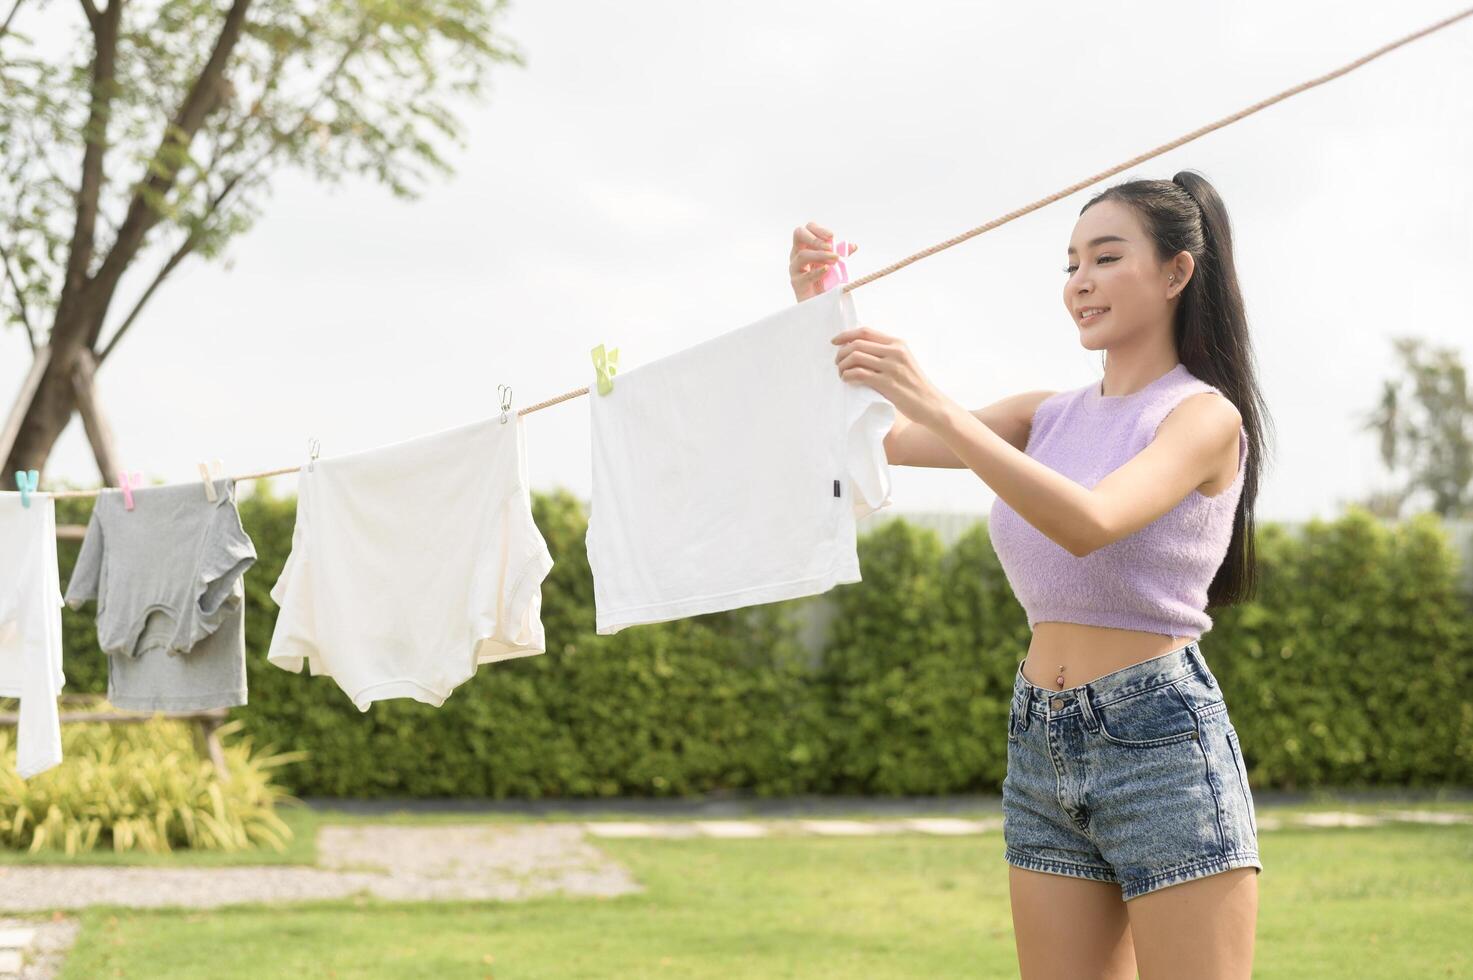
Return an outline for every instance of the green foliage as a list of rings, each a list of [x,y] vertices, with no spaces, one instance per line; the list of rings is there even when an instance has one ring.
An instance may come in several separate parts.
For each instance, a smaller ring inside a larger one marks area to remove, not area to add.
[[[1312,521],[1294,538],[1274,524],[1262,529],[1258,541],[1262,581],[1258,598],[1223,613],[1202,646],[1223,686],[1254,784],[1288,788],[1319,786],[1473,784],[1473,662],[1468,597],[1457,590],[1458,558],[1437,515],[1425,513],[1395,524],[1385,524],[1354,506],[1335,522]]]
[[[484,666],[438,709],[405,699],[383,701],[360,713],[331,678],[285,672],[265,662],[277,606],[268,596],[290,549],[295,503],[258,493],[241,500],[242,519],[260,557],[246,577],[250,704],[234,712],[248,730],[307,757],[276,776],[293,794],[356,797],[569,797],[670,796],[737,790],[759,795],[807,793],[920,794],[997,791],[1006,769],[1006,699],[1031,635],[981,522],[946,549],[932,531],[895,519],[860,537],[863,579],[826,595],[596,634],[583,505],[560,491],[534,495],[534,517],[556,561],[542,591],[548,653]],[[1296,534],[1275,523],[1259,526],[1260,590],[1251,602],[1218,610],[1201,646],[1225,692],[1255,787],[1473,784],[1473,636],[1468,597],[1457,590],[1457,556],[1435,514],[1390,525],[1354,508],[1334,522],[1312,522]],[[69,689],[106,691],[106,661],[96,649],[89,608],[64,612]],[[800,641],[803,605],[828,599],[833,605],[820,657],[810,656]],[[85,523],[87,500],[59,500],[59,523]],[[60,553],[66,581],[77,545],[66,541]]]
[[[0,38],[0,276],[0,328],[17,323],[42,344],[65,286],[67,257],[77,247],[89,257],[88,276],[107,259],[134,262],[131,243],[114,256],[116,232],[140,206],[161,226],[146,242],[155,254],[150,271],[170,268],[169,256],[216,258],[260,216],[276,173],[290,167],[326,183],[361,176],[381,183],[398,198],[415,198],[431,178],[454,172],[445,152],[466,142],[457,111],[481,100],[492,65],[523,66],[526,57],[498,30],[506,0],[455,0],[347,2],[343,0],[254,0],[221,72],[205,73],[231,6],[197,0],[128,0],[113,31],[89,21],[80,5],[25,5]],[[82,245],[93,233],[94,218],[78,222],[80,162],[89,143],[101,148],[106,158],[94,176],[100,216],[95,251]],[[173,121],[195,87],[208,94],[204,117],[194,132],[184,132]],[[71,34],[71,44],[42,46],[33,37]],[[112,79],[98,83],[92,72],[98,63],[113,65]]]
[[[249,734],[232,743],[225,740],[244,725],[238,718],[218,728],[231,778],[222,782],[209,759],[198,750],[191,723],[161,718],[123,725],[73,723],[63,726],[63,763],[25,781],[15,774],[14,727],[0,728],[0,848],[33,852],[58,851],[71,855],[108,847],[115,851],[168,852],[177,849],[237,851],[266,846],[283,852],[292,832],[274,810],[286,793],[272,782],[273,771],[299,758],[291,753],[265,754],[254,752]]]
[[[1457,346],[1435,346],[1422,337],[1402,336],[1392,341],[1403,372],[1400,378],[1383,381],[1378,406],[1364,417],[1363,428],[1377,434],[1382,463],[1397,477],[1397,486],[1373,493],[1363,505],[1379,515],[1400,516],[1413,499],[1426,500],[1427,509],[1448,519],[1473,515],[1473,390]]]

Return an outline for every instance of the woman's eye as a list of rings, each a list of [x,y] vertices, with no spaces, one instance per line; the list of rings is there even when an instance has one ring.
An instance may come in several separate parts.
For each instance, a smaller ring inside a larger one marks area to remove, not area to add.
[[[1068,274],[1072,275],[1077,267],[1073,266],[1069,266],[1061,270]],[[1109,260],[1114,261],[1117,257],[1112,256],[1101,256],[1097,261],[1102,262]]]

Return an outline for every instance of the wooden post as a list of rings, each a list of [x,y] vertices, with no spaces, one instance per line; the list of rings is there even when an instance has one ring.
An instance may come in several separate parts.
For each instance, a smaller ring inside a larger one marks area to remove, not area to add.
[[[3,428],[0,428],[0,466],[9,459],[11,451],[18,437],[21,425],[34,397],[50,359],[51,349],[48,345],[37,349],[35,359],[22,385]],[[8,489],[12,489],[13,474],[7,474],[2,484]]]
[[[90,350],[84,348],[78,351],[72,380],[78,411],[82,418],[85,430],[101,473],[103,486],[117,486],[117,477],[120,467],[111,431],[101,411],[95,388],[95,363]]]
[[[194,722],[191,728],[197,751],[202,758],[209,758],[222,782],[229,782],[230,775],[217,730],[228,718],[228,708],[216,708],[173,713],[154,712],[96,711],[62,711],[59,716],[60,724],[81,723],[132,724],[148,722],[156,718]],[[61,705],[96,704],[104,700],[94,695],[61,694]],[[0,725],[19,725],[19,714],[12,712],[0,712]]]

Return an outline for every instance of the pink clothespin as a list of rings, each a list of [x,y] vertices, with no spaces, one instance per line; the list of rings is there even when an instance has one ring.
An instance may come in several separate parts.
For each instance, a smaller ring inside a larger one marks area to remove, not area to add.
[[[851,250],[848,241],[835,239],[832,244],[835,254],[841,257],[832,263],[827,270],[821,281],[821,291],[827,292],[836,285],[849,282],[845,264],[842,259],[850,254]]]
[[[131,483],[129,473],[125,470],[119,472],[119,484],[124,496],[125,508],[131,512],[134,508],[132,490],[141,486],[142,479],[141,474],[136,472],[131,475]]]

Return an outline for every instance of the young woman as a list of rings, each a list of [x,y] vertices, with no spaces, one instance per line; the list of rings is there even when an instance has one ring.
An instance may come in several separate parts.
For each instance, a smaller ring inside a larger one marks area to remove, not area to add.
[[[1003,798],[1005,847],[1017,948],[1022,978],[1247,978],[1251,974],[1260,865],[1254,810],[1236,732],[1198,641],[1212,625],[1205,609],[1247,599],[1254,587],[1253,512],[1259,477],[1261,407],[1224,204],[1205,178],[1186,170],[1170,180],[1134,180],[1110,187],[1086,203],[1072,231],[1062,298],[1084,348],[1106,352],[1102,378],[1070,391],[1028,391],[969,412],[931,385],[903,340],[866,325],[834,337],[839,375],[877,389],[898,408],[898,418],[884,445],[895,465],[971,468],[997,495],[988,527],[999,559],[1034,631],[1013,683]],[[812,223],[794,230],[789,271],[798,300],[814,296],[833,255],[829,230]]]

